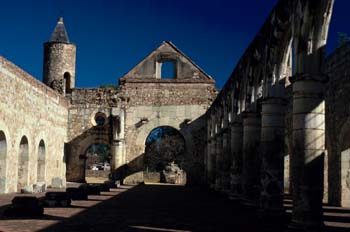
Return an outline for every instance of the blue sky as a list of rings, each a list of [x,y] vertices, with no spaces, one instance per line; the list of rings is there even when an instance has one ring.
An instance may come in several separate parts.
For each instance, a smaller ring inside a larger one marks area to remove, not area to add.
[[[13,62],[40,80],[42,76],[43,43],[48,40],[55,26],[58,16],[63,15],[65,24],[71,41],[77,45],[76,87],[96,87],[103,84],[116,84],[119,79],[148,54],[164,41],[170,40],[181,50],[216,80],[217,85],[220,89],[227,80],[243,52],[252,40],[263,23],[277,0],[138,0],[101,0],[97,1],[89,0],[14,0],[1,2],[0,27],[0,54]],[[337,45],[337,32],[350,33],[348,18],[350,4],[349,0],[336,0],[333,19],[331,24],[328,48],[328,52],[334,50]]]

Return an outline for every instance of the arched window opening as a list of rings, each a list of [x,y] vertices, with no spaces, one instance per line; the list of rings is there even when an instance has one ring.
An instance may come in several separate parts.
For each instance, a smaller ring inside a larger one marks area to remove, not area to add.
[[[90,145],[86,151],[85,174],[85,181],[88,183],[100,183],[105,181],[108,180],[109,176],[111,172],[111,159],[110,146],[106,144],[102,143],[98,143]]]
[[[160,75],[161,79],[172,79],[176,78],[176,63],[173,61],[167,61],[160,63]]]
[[[43,140],[41,140],[39,144],[38,151],[38,155],[37,172],[37,182],[44,182],[45,180],[45,148],[45,144]]]
[[[65,72],[64,74],[65,86],[65,92],[67,93],[71,93],[71,76],[69,72]]]
[[[101,127],[105,125],[107,117],[104,113],[100,112],[98,112],[97,114],[96,112],[94,119],[94,123],[92,123],[96,126]]]
[[[7,144],[6,137],[3,131],[0,131],[0,193],[4,193],[5,192],[5,188],[6,170],[6,164],[7,148]]]
[[[144,182],[159,182],[173,184],[186,184],[186,174],[184,170],[185,156],[186,147],[185,140],[180,132],[174,128],[167,126],[161,126],[151,131],[146,140],[146,146],[144,158]]]
[[[28,185],[29,164],[29,152],[28,141],[26,136],[23,136],[20,142],[19,148],[18,165],[18,180],[17,191],[21,191],[20,190]]]

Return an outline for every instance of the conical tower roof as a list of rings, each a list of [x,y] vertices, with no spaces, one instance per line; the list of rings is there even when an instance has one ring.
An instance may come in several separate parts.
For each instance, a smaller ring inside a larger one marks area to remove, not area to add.
[[[57,24],[53,32],[49,41],[50,42],[55,42],[70,43],[69,40],[69,38],[63,22],[63,17],[59,17]]]

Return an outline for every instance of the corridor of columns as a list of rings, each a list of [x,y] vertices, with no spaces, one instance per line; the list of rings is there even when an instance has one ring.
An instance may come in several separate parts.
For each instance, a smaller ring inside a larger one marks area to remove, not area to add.
[[[325,104],[329,80],[329,70],[325,70],[325,50],[334,0],[310,0],[302,1],[280,0],[272,11],[260,30],[237,64],[230,77],[207,112],[207,129],[206,170],[207,186],[221,193],[245,209],[253,210],[267,224],[274,226],[280,222],[288,221],[287,231],[325,231],[322,203],[340,204],[336,193],[329,196],[328,186],[333,185],[327,182],[329,176],[327,167],[337,165],[329,163],[326,139],[327,135],[326,126],[327,117]],[[290,194],[293,205],[290,221],[283,205],[285,194]],[[284,163],[289,158],[289,164]],[[328,199],[337,199],[332,202]]]

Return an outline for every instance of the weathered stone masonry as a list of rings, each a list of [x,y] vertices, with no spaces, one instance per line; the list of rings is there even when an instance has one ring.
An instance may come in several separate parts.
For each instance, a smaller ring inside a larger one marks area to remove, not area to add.
[[[230,199],[235,200],[250,208],[259,209],[264,218],[284,218],[283,195],[284,169],[284,157],[290,155],[290,180],[293,199],[293,212],[289,230],[314,231],[322,231],[323,225],[322,206],[324,182],[324,174],[328,172],[324,167],[333,167],[328,178],[337,177],[338,182],[332,182],[333,191],[327,191],[329,199],[338,199],[340,179],[346,180],[349,172],[349,155],[344,140],[340,146],[333,138],[329,140],[327,148],[333,142],[328,162],[324,166],[326,154],[326,139],[325,122],[335,123],[325,116],[325,100],[330,102],[329,111],[335,113],[333,103],[341,96],[331,89],[326,96],[326,85],[327,79],[323,69],[325,62],[324,55],[329,23],[332,12],[333,1],[329,0],[318,1],[314,0],[299,1],[281,0],[272,11],[259,32],[245,52],[225,85],[206,114],[208,128],[207,153],[207,181],[209,185],[225,193],[223,185],[224,180],[222,160],[226,158],[225,147],[221,141],[225,138],[225,131],[230,131],[237,135],[243,133],[243,140],[231,140],[231,159],[226,159],[231,162],[231,188]],[[343,168],[340,178],[339,155],[334,154],[339,146],[343,152],[341,156]],[[327,74],[331,77],[336,74],[335,69],[328,70]],[[348,132],[345,128],[341,136],[345,137]],[[339,60],[333,57],[329,59],[328,64],[332,64],[331,60]],[[334,88],[335,83],[331,81],[329,87]],[[348,189],[342,193],[348,196]],[[292,62],[295,66],[292,74]]]
[[[0,188],[0,192],[14,192],[38,182],[38,175],[43,175],[43,179],[39,180],[50,186],[52,179],[57,177],[65,181],[64,144],[67,140],[67,136],[68,102],[64,97],[31,76],[9,61],[0,56],[0,106],[1,110],[0,115],[0,133],[3,135],[1,145]],[[42,150],[44,151],[43,157],[44,163],[42,170],[38,172],[39,159],[39,155]],[[27,150],[24,154],[21,148],[25,147]],[[40,143],[45,146],[39,146]]]
[[[143,181],[143,158],[145,151],[145,140],[152,130],[161,126],[169,126],[178,130],[184,138],[186,144],[185,165],[187,184],[204,184],[227,195],[230,199],[251,209],[258,209],[265,219],[283,219],[285,215],[283,204],[284,187],[293,195],[293,212],[289,230],[294,231],[323,231],[322,200],[334,205],[350,206],[350,164],[349,77],[350,47],[346,44],[325,59],[324,52],[334,0],[280,0],[240,60],[222,90],[216,93],[213,79],[170,42],[164,42],[119,80],[119,87],[83,89],[75,88],[75,45],[70,43],[61,17],[49,41],[45,44],[44,77],[45,86],[5,59],[0,58],[0,109],[0,192],[13,192],[41,180],[50,185],[53,178],[67,179],[71,181],[85,181],[86,149],[94,143],[108,144],[111,149],[112,172],[110,177],[132,185]],[[167,79],[162,73],[162,65],[170,62],[174,68],[173,79]],[[97,125],[96,115],[104,116],[104,125]]]
[[[110,145],[112,152],[112,165],[115,177],[123,179],[124,183],[139,183],[143,181],[143,157],[145,150],[145,142],[147,137],[152,130],[161,126],[170,126],[180,131],[186,141],[186,170],[188,183],[204,183],[204,167],[203,150],[204,146],[205,120],[201,117],[215,97],[216,93],[213,80],[170,42],[164,42],[161,46],[151,53],[123,77],[120,81],[118,88],[73,89],[71,94],[67,95],[71,100],[71,105],[69,111],[68,142],[68,160],[67,178],[72,181],[84,181],[84,157],[87,147],[94,143],[104,143]],[[167,61],[173,62],[175,67],[175,77],[171,79],[161,79],[161,64]],[[103,113],[108,120],[104,127],[95,127],[94,118],[97,113]]]

